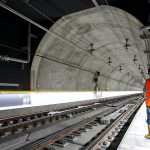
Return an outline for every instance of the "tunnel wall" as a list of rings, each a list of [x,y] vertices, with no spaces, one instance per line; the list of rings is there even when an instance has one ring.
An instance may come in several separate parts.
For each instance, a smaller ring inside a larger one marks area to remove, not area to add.
[[[143,25],[134,17],[126,12],[117,8],[106,6],[100,6],[101,12],[96,8],[86,10],[65,16],[58,20],[49,30],[50,33],[46,33],[39,45],[36,51],[33,61],[31,69],[31,90],[55,90],[66,91],[70,90],[81,91],[88,90],[93,91],[95,84],[93,80],[96,71],[100,72],[99,80],[98,84],[99,90],[139,90],[143,89],[144,80],[139,73],[137,67],[133,64],[131,56],[136,54],[139,59],[139,63],[144,64],[143,61],[146,61],[145,56],[139,51],[139,46],[145,46],[141,40],[139,43],[140,45],[135,44],[127,53],[126,49],[122,46],[124,43],[124,37],[127,36],[134,43],[134,36],[139,34],[137,30]],[[89,46],[92,41],[96,50],[93,55],[88,52]],[[113,64],[107,64],[108,57],[111,57]],[[123,71],[119,71],[119,66],[122,65]],[[120,18],[120,22],[116,22],[116,18]],[[128,70],[131,74],[131,76],[127,76]],[[129,31],[132,29],[133,34]]]

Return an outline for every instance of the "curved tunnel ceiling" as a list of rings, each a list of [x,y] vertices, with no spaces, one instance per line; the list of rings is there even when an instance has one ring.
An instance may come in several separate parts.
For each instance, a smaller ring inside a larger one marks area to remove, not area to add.
[[[100,90],[139,90],[143,89],[144,79],[148,77],[147,74],[142,74],[140,72],[139,65],[145,73],[147,72],[147,58],[143,51],[146,49],[144,41],[140,37],[139,29],[142,25],[135,17],[124,11],[114,7],[104,5],[97,8],[97,7],[68,15],[63,17],[56,22],[49,30],[52,34],[46,33],[39,45],[36,51],[31,68],[31,86],[32,90],[94,90],[95,83],[93,81],[96,72],[99,71],[100,73],[98,84]],[[91,53],[91,42],[93,45],[93,50]],[[112,63],[108,63],[109,57]],[[136,57],[136,61],[134,61],[134,57]],[[126,38],[128,41],[126,44]],[[129,45],[126,48],[125,45]]]

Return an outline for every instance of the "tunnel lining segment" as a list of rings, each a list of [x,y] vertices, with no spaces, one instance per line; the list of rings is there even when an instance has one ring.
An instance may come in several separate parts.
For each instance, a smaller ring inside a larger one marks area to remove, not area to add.
[[[109,28],[103,27],[98,30],[90,25],[90,22],[94,22],[102,23],[107,22],[103,16],[99,17],[98,13],[95,7],[91,9],[86,10],[69,15],[63,17],[57,21],[57,25],[54,24],[48,31],[56,33],[55,32],[59,35],[64,36],[64,38],[71,40],[76,44],[83,49],[82,51],[75,47],[73,47],[64,43],[53,36],[48,35],[50,34],[45,34],[37,49],[36,53],[40,53],[43,57],[47,56],[51,56],[60,60],[65,60],[66,62],[70,62],[81,68],[74,68],[70,66],[66,66],[56,63],[52,61],[44,60],[44,58],[39,57],[35,56],[32,64],[31,73],[31,86],[32,90],[93,90],[94,83],[92,81],[93,75],[82,70],[83,68],[87,68],[92,72],[100,71],[101,75],[99,81],[99,85],[101,89],[108,88],[108,90],[118,90],[118,86],[122,86],[123,84],[128,85],[121,88],[123,90],[127,90],[129,85],[132,90],[142,90],[144,81],[140,75],[137,68],[131,65],[131,61],[125,53],[126,50],[114,47],[113,45],[104,47],[100,50],[96,50],[94,55],[98,58],[94,60],[94,57],[87,54],[87,50],[89,45],[81,42],[80,39],[85,38],[89,41],[94,41],[96,47],[100,47],[106,43],[112,42],[118,42],[113,33]],[[130,29],[133,24],[137,30],[142,25],[137,19],[126,12],[116,8],[111,7],[111,11],[118,12],[117,14],[121,16],[123,21],[126,22],[126,15],[128,15],[128,20],[130,17],[130,25],[126,23],[123,25]],[[110,76],[108,81],[104,81],[108,83],[102,83],[105,82],[101,80],[102,76],[107,79],[108,72],[110,72],[113,68],[105,63],[106,63],[109,56],[111,56],[113,60],[113,65],[118,67],[118,64],[122,64],[126,61],[129,65],[121,73],[116,69]],[[128,70],[135,76],[132,78],[139,78],[135,80],[135,84],[131,85],[128,81],[128,78],[120,79],[126,75],[126,70]],[[105,14],[108,13],[108,17],[111,23],[113,23],[113,18],[108,12],[110,6],[101,6],[102,10]],[[63,28],[67,28],[68,32],[64,34],[59,27],[58,24]],[[123,41],[121,33],[117,28],[115,30],[122,41]],[[145,61],[144,64],[146,64],[146,56],[141,54]],[[131,34],[126,34],[131,38],[128,38],[134,40]],[[135,46],[132,52],[133,53],[137,51]],[[79,38],[73,38],[73,34]],[[139,63],[143,64],[142,62],[139,58]],[[141,78],[142,83],[138,83]],[[133,32],[138,36],[138,33]],[[104,63],[107,66],[103,67]],[[145,46],[143,43],[143,50]],[[123,53],[126,56],[122,56]],[[105,62],[101,61],[105,59]],[[95,18],[97,15],[98,19]],[[84,27],[85,23],[87,26]],[[122,84],[120,85],[120,81]]]

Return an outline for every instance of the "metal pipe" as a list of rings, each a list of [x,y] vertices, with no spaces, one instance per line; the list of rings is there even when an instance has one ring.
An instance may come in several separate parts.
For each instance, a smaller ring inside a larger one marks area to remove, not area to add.
[[[7,56],[4,56],[0,55],[0,59],[3,61],[10,61],[22,63],[26,63],[25,64],[30,62],[30,58],[31,46],[31,40],[30,36],[31,30],[31,25],[29,22],[28,29],[27,43],[27,51],[28,49],[27,56],[27,60],[20,59]]]
[[[15,87],[19,87],[21,85],[17,83],[0,83],[0,86],[8,86]]]
[[[97,8],[99,5],[96,0],[92,0],[93,3]]]
[[[28,63],[28,60],[24,60],[11,57],[7,56],[4,56],[0,55],[1,60],[4,61],[10,61],[22,63]]]
[[[27,55],[27,61],[25,62],[29,63],[30,62],[30,58],[31,46],[31,24],[29,22],[28,26],[28,30],[27,43],[28,54]]]
[[[18,16],[27,21],[41,29],[53,36],[55,36],[55,37],[69,45],[74,47],[78,47],[79,49],[83,49],[82,48],[75,44],[70,41],[69,41],[58,35],[57,34],[50,31],[46,28],[42,26],[34,21],[25,16],[13,9],[1,2],[0,1],[0,6],[9,11]]]

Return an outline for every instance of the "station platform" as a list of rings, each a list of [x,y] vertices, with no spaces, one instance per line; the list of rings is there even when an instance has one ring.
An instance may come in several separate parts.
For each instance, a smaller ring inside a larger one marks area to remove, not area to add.
[[[137,113],[128,129],[119,146],[117,150],[150,150],[150,139],[148,139],[144,138],[145,134],[147,134],[148,133],[146,119],[147,119],[146,108],[145,103],[143,103],[143,104]]]

